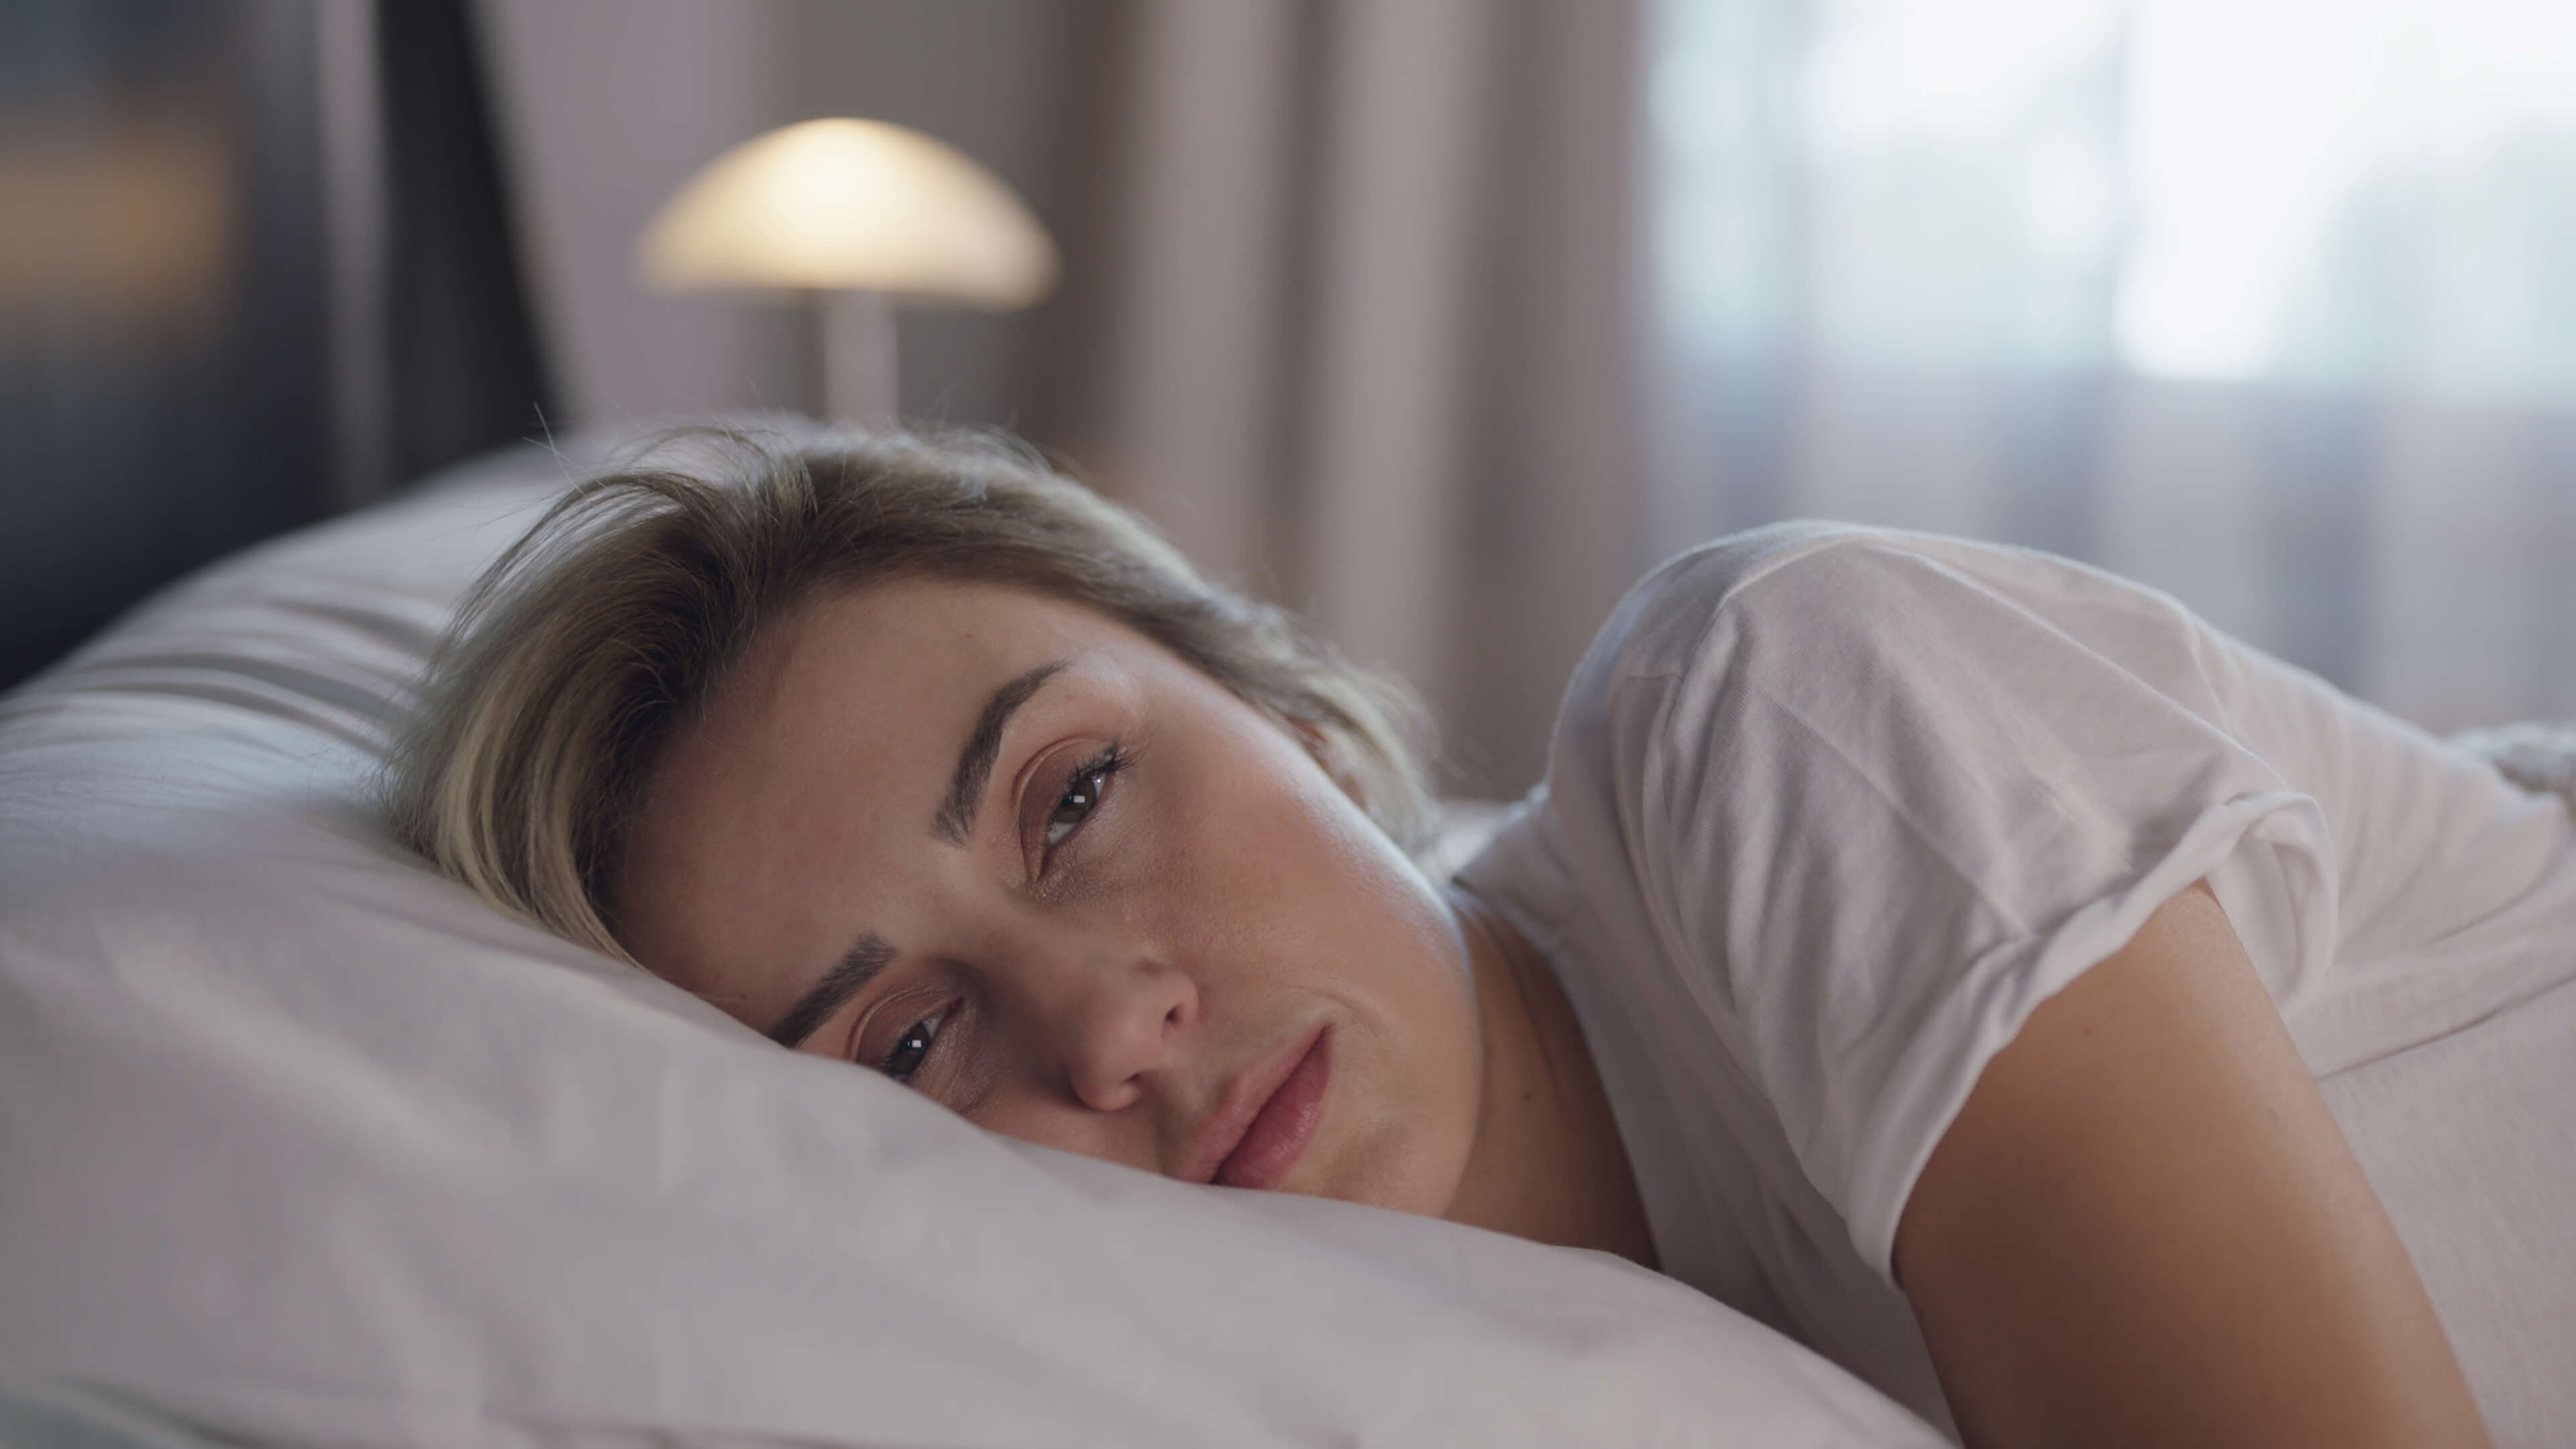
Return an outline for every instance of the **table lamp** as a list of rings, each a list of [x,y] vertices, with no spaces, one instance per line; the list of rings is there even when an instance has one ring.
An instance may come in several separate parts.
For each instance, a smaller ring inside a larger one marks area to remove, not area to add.
[[[1000,180],[964,154],[919,132],[878,121],[828,117],[765,132],[717,157],[672,195],[639,237],[634,266],[641,281],[656,291],[715,289],[791,290],[809,295],[819,315],[823,408],[830,419],[867,424],[891,423],[898,409],[894,303],[962,304],[997,311],[1038,301],[1052,288],[1059,270],[1056,249],[1032,214]]]

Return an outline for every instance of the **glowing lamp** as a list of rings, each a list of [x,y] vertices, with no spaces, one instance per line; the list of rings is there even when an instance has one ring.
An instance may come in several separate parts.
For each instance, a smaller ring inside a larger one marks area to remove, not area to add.
[[[825,409],[835,419],[867,423],[892,420],[897,398],[893,306],[898,302],[1009,310],[1038,301],[1053,287],[1058,271],[1057,251],[1030,211],[1002,182],[962,152],[920,133],[883,122],[833,117],[791,125],[743,142],[706,165],[666,202],[640,236],[634,261],[638,278],[656,291],[739,289],[807,293],[820,313]]]

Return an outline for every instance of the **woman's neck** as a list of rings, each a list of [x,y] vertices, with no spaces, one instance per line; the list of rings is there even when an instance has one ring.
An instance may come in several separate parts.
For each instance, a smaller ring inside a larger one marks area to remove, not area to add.
[[[1654,1268],[1656,1257],[1635,1180],[1597,1070],[1566,995],[1536,948],[1500,914],[1460,887],[1448,890],[1473,969],[1484,1046],[1482,1100],[1475,1144],[1446,1218],[1550,1244],[1600,1249]]]

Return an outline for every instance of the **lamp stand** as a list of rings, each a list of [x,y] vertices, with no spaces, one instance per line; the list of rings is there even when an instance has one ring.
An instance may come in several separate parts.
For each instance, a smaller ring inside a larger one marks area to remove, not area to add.
[[[894,426],[899,412],[896,322],[892,299],[884,292],[835,288],[815,293],[821,343],[821,400],[826,421],[872,427]]]

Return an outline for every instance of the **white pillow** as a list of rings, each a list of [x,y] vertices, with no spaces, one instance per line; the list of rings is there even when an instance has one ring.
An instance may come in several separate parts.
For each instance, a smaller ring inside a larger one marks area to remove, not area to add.
[[[989,1136],[868,1072],[779,1048],[669,985],[500,916],[391,843],[368,801],[384,701],[399,697],[462,587],[564,481],[555,458],[524,448],[406,500],[261,547],[172,589],[0,705],[0,1381],[51,1406],[104,1401],[210,1435],[304,1443],[1292,1444],[1941,1444],[1931,1429],[1821,1358],[1681,1285],[1612,1259],[1347,1204],[1193,1186]]]

